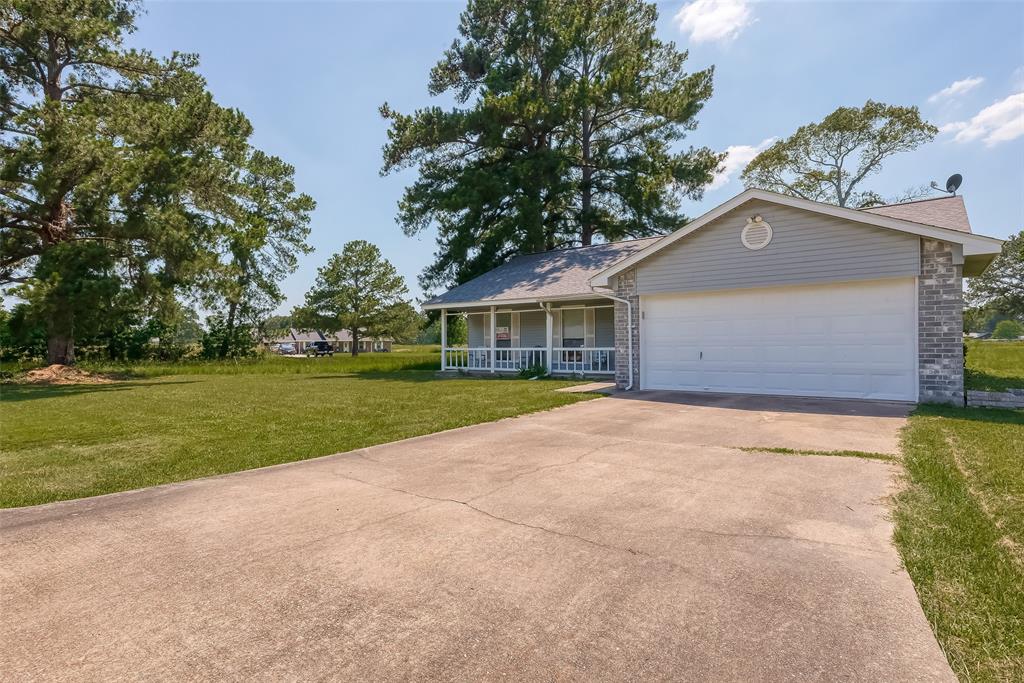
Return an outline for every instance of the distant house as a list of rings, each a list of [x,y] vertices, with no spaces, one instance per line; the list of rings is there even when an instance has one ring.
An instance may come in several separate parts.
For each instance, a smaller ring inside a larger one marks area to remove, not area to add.
[[[264,340],[263,344],[268,350],[277,351],[283,347],[287,349],[289,345],[295,354],[304,354],[308,345],[314,342],[328,341],[337,353],[351,353],[352,338],[350,331],[344,330],[332,333],[325,333],[319,330],[299,330],[291,327],[286,334]],[[385,337],[376,337],[359,340],[359,352],[388,352],[392,350],[393,340]]]
[[[359,342],[359,352],[388,352],[392,351],[393,339],[382,337],[364,338],[360,337]],[[351,352],[352,336],[350,331],[346,330],[342,330],[335,333],[330,333],[325,335],[325,339],[331,343],[336,352],[345,353]]]

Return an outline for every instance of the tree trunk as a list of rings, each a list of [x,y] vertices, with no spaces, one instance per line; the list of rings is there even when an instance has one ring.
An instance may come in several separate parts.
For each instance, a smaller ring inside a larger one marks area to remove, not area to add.
[[[75,361],[74,335],[73,328],[73,316],[69,313],[62,315],[58,313],[53,313],[48,322],[47,359],[49,364],[73,365]]]
[[[582,111],[580,137],[581,143],[581,207],[580,224],[581,228],[580,239],[581,246],[591,246],[594,234],[595,222],[592,214],[593,190],[592,140],[593,134],[593,123],[589,93],[591,58],[590,51],[584,48],[582,63],[581,81],[582,97]]]
[[[223,338],[219,352],[219,358],[223,359],[227,357],[234,340],[236,311],[237,311],[237,302],[230,302],[229,307],[228,314],[225,326],[225,334]]]
[[[594,232],[594,222],[592,214],[592,199],[593,191],[592,184],[593,168],[591,164],[591,138],[592,134],[589,108],[584,108],[581,135],[582,144],[581,149],[582,153],[581,212],[581,231],[580,238],[581,246],[591,246]]]
[[[356,357],[359,353],[358,347],[359,343],[359,336],[355,326],[351,332],[352,343],[351,350],[351,356]]]

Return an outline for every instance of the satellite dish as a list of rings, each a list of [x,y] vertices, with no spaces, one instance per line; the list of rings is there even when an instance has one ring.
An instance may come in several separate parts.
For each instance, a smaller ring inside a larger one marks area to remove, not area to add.
[[[947,179],[946,186],[946,191],[954,195],[962,183],[963,179],[961,174],[953,174]]]

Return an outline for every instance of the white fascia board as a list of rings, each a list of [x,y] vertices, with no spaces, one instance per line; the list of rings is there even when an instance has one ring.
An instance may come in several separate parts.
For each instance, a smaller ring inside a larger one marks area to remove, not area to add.
[[[748,189],[651,245],[622,260],[591,278],[590,285],[598,287],[606,287],[613,276],[619,273],[749,201],[758,200],[808,211],[868,225],[941,240],[962,246],[964,256],[999,254],[1004,240],[950,229],[931,226],[780,194],[758,189]]]
[[[467,308],[535,304],[546,302],[566,301],[604,297],[595,296],[593,292],[588,291],[577,294],[556,296],[525,298],[451,302],[427,304],[421,305],[421,309],[425,311],[432,310],[451,309],[455,310]]]

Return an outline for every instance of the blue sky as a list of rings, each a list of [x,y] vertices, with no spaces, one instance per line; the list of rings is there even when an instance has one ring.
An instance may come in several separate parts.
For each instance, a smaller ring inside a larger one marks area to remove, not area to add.
[[[1024,2],[746,2],[742,0],[698,0],[660,3],[659,35],[689,49],[691,69],[715,65],[715,92],[687,143],[731,151],[732,165],[700,202],[686,203],[686,215],[697,216],[742,190],[736,175],[764,141],[789,135],[800,125],[817,120],[841,105],[861,105],[869,98],[893,104],[915,105],[944,132],[933,142],[915,152],[892,158],[867,187],[888,195],[960,172],[965,178],[962,191],[976,232],[1002,238],[1024,227]],[[295,165],[298,186],[319,203],[311,224],[314,253],[302,259],[299,270],[285,282],[282,313],[301,301],[321,265],[349,239],[374,241],[406,278],[413,295],[421,295],[415,277],[433,258],[434,234],[406,238],[394,221],[396,203],[413,172],[381,178],[378,174],[386,128],[376,109],[386,101],[401,112],[435,103],[426,91],[427,73],[453,39],[463,2],[188,2],[168,0],[150,3],[130,43],[165,55],[174,50],[198,53],[211,91],[220,104],[240,108],[255,125],[254,145]]]

